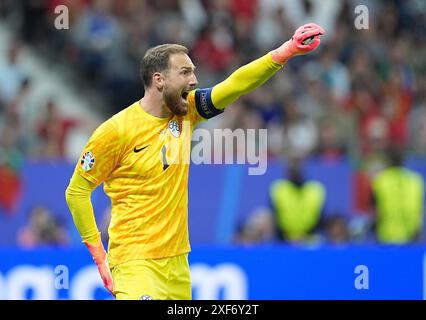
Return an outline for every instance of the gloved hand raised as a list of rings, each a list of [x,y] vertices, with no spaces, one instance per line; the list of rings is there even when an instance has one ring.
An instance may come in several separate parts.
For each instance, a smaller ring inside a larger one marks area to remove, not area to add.
[[[282,64],[286,63],[289,58],[299,55],[305,54],[314,50],[319,46],[320,42],[320,36],[326,34],[323,28],[313,23],[308,23],[298,28],[295,32],[291,39],[287,41],[282,45],[278,48],[272,51],[272,59],[276,62]]]

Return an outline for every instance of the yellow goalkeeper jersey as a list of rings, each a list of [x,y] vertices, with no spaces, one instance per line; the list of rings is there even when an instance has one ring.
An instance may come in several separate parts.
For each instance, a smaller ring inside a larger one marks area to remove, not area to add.
[[[151,259],[168,257],[190,252],[187,217],[188,205],[188,181],[191,135],[195,125],[204,118],[210,118],[207,98],[210,98],[211,89],[198,89],[190,92],[188,96],[188,114],[182,117],[174,116],[167,118],[154,117],[148,113],[136,102],[107,120],[96,129],[84,149],[76,168],[81,176],[98,185],[104,182],[105,193],[110,197],[112,206],[109,233],[108,259],[111,267],[122,262],[139,259]],[[212,108],[213,112],[218,113],[223,111]]]
[[[190,92],[188,96],[188,115],[181,117],[175,116],[163,119],[148,114],[137,102],[115,115],[97,128],[84,149],[73,176],[77,174],[97,185],[104,183],[104,190],[111,199],[112,205],[111,220],[109,230],[109,243],[108,258],[110,266],[133,260],[164,258],[190,252],[187,217],[188,205],[188,181],[191,134],[198,121],[211,118],[221,113],[225,107],[240,97],[261,85],[283,66],[273,61],[271,52],[262,57],[238,69],[222,82],[211,88],[197,89]],[[78,229],[83,238],[98,235],[90,201],[80,194],[81,187],[70,182],[67,201]]]

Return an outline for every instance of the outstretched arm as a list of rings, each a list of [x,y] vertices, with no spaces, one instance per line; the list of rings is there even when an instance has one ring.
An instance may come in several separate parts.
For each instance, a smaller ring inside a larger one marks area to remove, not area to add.
[[[313,23],[309,23],[298,28],[295,32],[292,38],[276,49],[270,52],[264,56],[240,68],[230,75],[227,79],[213,87],[211,95],[213,105],[217,109],[223,109],[243,95],[252,91],[264,83],[270,78],[292,57],[299,55],[305,54],[314,50],[320,45],[320,38],[325,32],[321,27]]]

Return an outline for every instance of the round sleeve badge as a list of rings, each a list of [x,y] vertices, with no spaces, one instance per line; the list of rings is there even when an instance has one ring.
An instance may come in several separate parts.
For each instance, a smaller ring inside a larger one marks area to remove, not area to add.
[[[84,153],[80,161],[80,164],[83,170],[87,172],[87,171],[91,170],[95,163],[95,158],[93,154],[89,151],[88,151]]]

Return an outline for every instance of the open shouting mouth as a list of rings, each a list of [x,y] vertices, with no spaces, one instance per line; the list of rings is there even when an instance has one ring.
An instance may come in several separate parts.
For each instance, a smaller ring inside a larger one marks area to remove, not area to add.
[[[182,99],[186,102],[187,100],[187,96],[188,98],[189,91],[183,91],[181,95]]]

